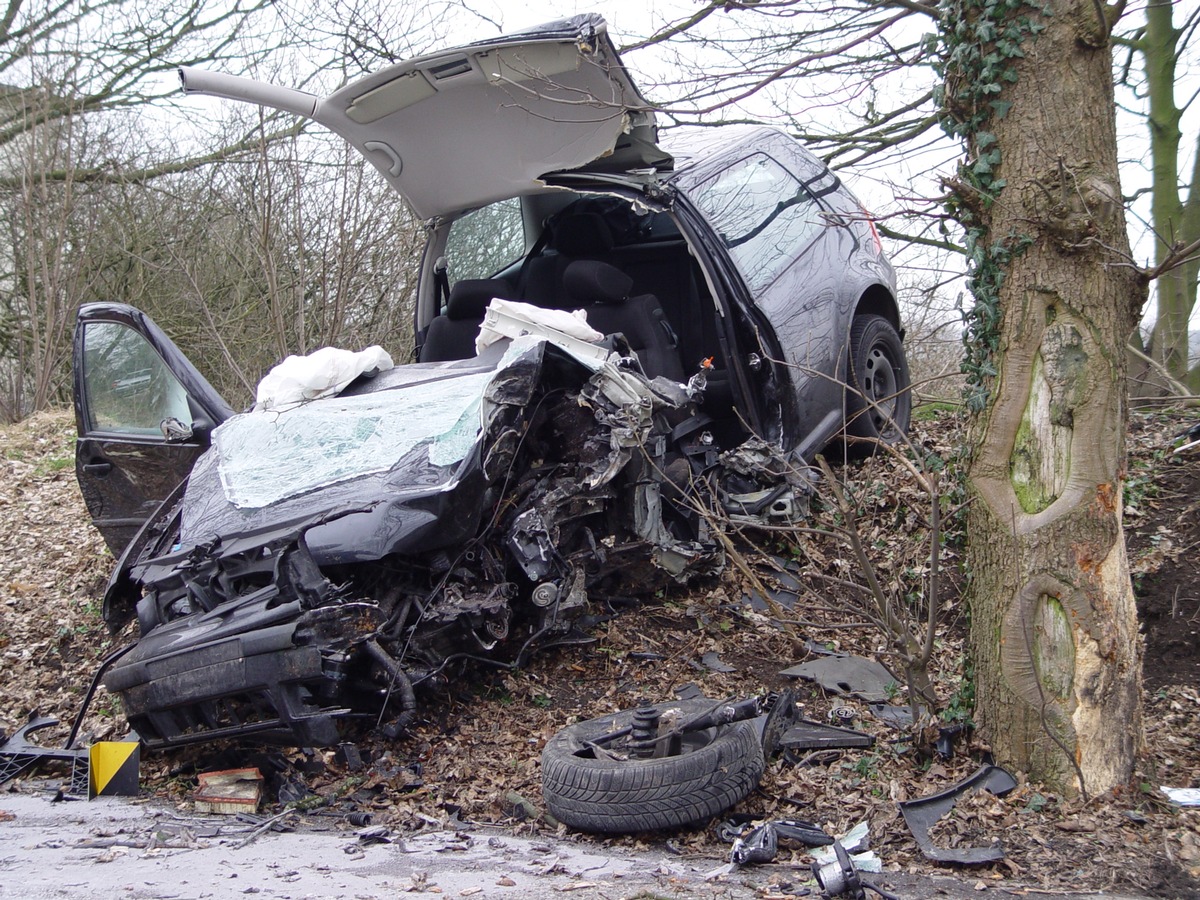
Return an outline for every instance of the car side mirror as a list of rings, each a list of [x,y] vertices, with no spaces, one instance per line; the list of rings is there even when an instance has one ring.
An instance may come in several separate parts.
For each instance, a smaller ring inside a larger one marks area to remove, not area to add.
[[[194,433],[192,425],[185,423],[174,417],[168,417],[160,421],[160,429],[167,443],[180,443],[191,439]]]

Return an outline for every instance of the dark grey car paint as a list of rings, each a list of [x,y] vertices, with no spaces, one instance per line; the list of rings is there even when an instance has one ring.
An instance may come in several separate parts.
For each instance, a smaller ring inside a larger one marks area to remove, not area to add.
[[[198,458],[212,427],[231,412],[155,325],[135,310],[110,303],[81,310],[80,323],[117,320],[142,333],[188,390],[199,427],[186,442],[138,438],[128,455],[88,432],[85,393],[77,389],[81,460],[97,449],[139,481],[129,525],[167,494],[174,479],[192,473],[130,543],[105,594],[106,619],[115,627],[136,612],[146,638],[107,678],[161,745],[264,730],[288,731],[300,742],[325,743],[336,737],[335,718],[365,710],[339,707],[341,670],[362,674],[364,648],[394,679],[401,663],[431,677],[450,659],[478,653],[480,621],[507,626],[507,603],[468,593],[461,647],[454,644],[456,605],[435,573],[456,571],[467,546],[499,546],[481,515],[498,504],[510,482],[487,470],[480,445],[453,472],[453,490],[442,489],[451,474],[412,453],[386,472],[358,477],[251,510],[238,509],[224,499],[214,452]],[[739,128],[673,136],[657,172],[581,171],[542,175],[546,188],[627,198],[642,208],[670,212],[705,283],[711,307],[681,313],[711,316],[735,407],[749,429],[801,464],[834,437],[844,424],[845,343],[856,311],[882,314],[899,331],[894,276],[857,202],[822,164],[784,135],[772,129]],[[770,283],[753,293],[732,255],[690,196],[705,180],[751,153],[767,153],[807,186],[823,215],[823,226]],[[614,550],[592,542],[589,584],[611,567],[653,559],[676,576],[712,569],[711,547],[675,536],[659,518],[660,492],[671,493],[662,462],[684,463],[691,480],[705,473],[744,479],[744,461],[725,472],[715,459],[720,448],[706,449],[696,428],[704,422],[681,394],[669,403],[679,429],[656,425],[656,465],[617,484],[589,499],[575,485],[555,503],[582,502],[592,516],[611,503],[613,533],[628,543]],[[540,522],[539,505],[557,495],[535,493],[503,544],[527,581],[512,606],[522,605],[536,639],[547,618],[524,593],[550,578],[552,612],[564,601],[576,616],[586,599],[580,559],[590,553],[581,535],[570,549],[553,545],[557,524]],[[579,390],[578,364],[554,358],[501,381],[514,411],[540,391]],[[351,393],[416,389],[427,382],[494,365],[493,359],[403,367],[352,387]],[[225,703],[222,685],[230,692],[271,695],[269,719],[252,726],[206,724],[211,704]],[[415,324],[418,334],[437,312],[431,255],[451,216],[430,223],[432,239],[422,269]],[[421,570],[407,581],[406,596],[418,597],[427,578],[432,621],[379,592],[390,574]],[[515,573],[493,570],[482,586],[516,590]],[[154,481],[136,470],[157,452],[168,458]],[[611,422],[579,433],[579,440],[610,440]],[[84,494],[96,493],[97,472],[78,468]],[[372,637],[390,627],[391,658]],[[406,660],[409,641],[420,635],[417,655]],[[411,685],[399,720],[411,714]],[[569,624],[552,617],[555,636]],[[753,472],[763,457],[747,454]],[[193,612],[171,612],[186,600]]]
[[[74,340],[75,375],[73,391],[76,416],[76,475],[91,518],[112,551],[117,556],[180,481],[186,477],[195,461],[207,449],[211,430],[234,412],[154,322],[137,309],[121,304],[91,304],[80,309]],[[116,323],[142,335],[189,394],[193,419],[192,437],[171,442],[163,435],[136,435],[92,428],[83,362],[83,339],[88,324]]]

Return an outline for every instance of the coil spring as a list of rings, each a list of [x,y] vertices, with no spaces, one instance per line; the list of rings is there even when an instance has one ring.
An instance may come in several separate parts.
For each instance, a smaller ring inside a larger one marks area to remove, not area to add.
[[[655,707],[643,707],[635,711],[630,737],[634,744],[648,744],[656,738],[660,714]],[[631,754],[634,758],[643,759],[653,758],[655,748],[651,746],[633,746]]]

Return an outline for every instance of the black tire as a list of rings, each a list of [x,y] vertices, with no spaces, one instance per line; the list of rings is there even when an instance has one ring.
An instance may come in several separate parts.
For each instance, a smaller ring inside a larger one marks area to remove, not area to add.
[[[744,721],[687,735],[680,755],[651,759],[618,760],[593,754],[584,743],[630,725],[635,711],[629,710],[572,725],[553,736],[542,753],[543,795],[550,813],[568,826],[584,831],[604,833],[629,833],[684,826],[706,821],[736,804],[754,789],[766,768],[762,748],[754,724]],[[715,700],[689,700],[659,706],[660,712],[678,709],[684,722],[714,707]]]
[[[862,314],[853,320],[850,338],[849,369],[850,389],[847,393],[845,430],[848,437],[879,440],[889,444],[898,442],[908,429],[911,417],[911,384],[908,366],[901,338],[888,320],[876,314]],[[859,449],[871,452],[871,444],[860,444]]]

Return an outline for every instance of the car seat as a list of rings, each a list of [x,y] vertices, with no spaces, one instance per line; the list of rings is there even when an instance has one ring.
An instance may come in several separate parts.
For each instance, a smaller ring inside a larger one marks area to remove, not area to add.
[[[435,362],[467,359],[476,356],[475,342],[488,305],[493,298],[510,298],[511,286],[501,279],[464,279],[455,283],[450,291],[445,313],[434,318],[430,325],[419,355],[419,362]]]
[[[519,294],[527,302],[547,308],[570,308],[570,292],[564,293],[566,269],[576,260],[597,260],[609,254],[615,243],[610,227],[602,214],[585,212],[567,215],[548,224],[549,230],[547,252],[530,258],[522,271]]]
[[[588,323],[604,334],[621,333],[637,356],[646,375],[651,378],[662,376],[681,383],[684,377],[678,349],[678,340],[666,317],[658,300],[651,294],[629,297],[634,280],[613,266],[596,260],[575,260],[566,267],[563,278],[565,290],[569,298],[584,308]]]

